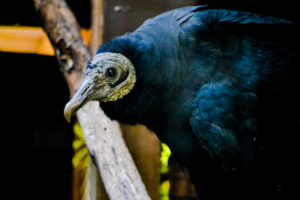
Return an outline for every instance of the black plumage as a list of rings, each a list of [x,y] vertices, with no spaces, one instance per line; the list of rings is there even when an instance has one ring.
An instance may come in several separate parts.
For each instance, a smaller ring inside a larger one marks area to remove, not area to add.
[[[291,198],[295,191],[293,181],[298,175],[296,164],[299,159],[296,139],[300,132],[299,125],[299,98],[297,94],[299,87],[299,53],[299,32],[296,24],[288,21],[251,13],[218,9],[211,9],[201,6],[176,9],[148,20],[133,33],[128,33],[101,46],[97,53],[113,52],[122,54],[131,61],[136,71],[136,84],[130,93],[123,98],[112,102],[101,103],[101,107],[110,118],[129,124],[143,124],[156,133],[161,140],[169,145],[175,158],[189,173],[196,187],[200,199],[286,199]]]

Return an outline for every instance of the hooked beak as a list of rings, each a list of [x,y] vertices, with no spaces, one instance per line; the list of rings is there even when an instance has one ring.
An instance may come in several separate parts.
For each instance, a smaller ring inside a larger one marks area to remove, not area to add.
[[[88,80],[84,80],[80,87],[76,93],[69,102],[65,105],[64,112],[65,119],[69,122],[70,122],[72,116],[82,107],[88,102],[92,100],[93,95],[96,91],[96,90],[92,81]]]

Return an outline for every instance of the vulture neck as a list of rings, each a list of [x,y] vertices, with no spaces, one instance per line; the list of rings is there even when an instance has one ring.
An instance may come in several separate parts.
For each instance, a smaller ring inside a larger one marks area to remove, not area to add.
[[[109,43],[105,44],[99,49],[97,53],[110,52],[120,53],[129,59],[132,63],[136,71],[136,84],[130,93],[123,98],[113,102],[100,103],[100,105],[106,114],[111,118],[120,122],[130,124],[143,124],[149,127],[156,126],[158,122],[166,112],[164,110],[166,102],[169,102],[171,97],[170,93],[172,89],[168,83],[168,79],[166,79],[165,72],[161,67],[160,59],[153,53],[155,51],[152,46],[148,46],[129,34],[116,39]]]

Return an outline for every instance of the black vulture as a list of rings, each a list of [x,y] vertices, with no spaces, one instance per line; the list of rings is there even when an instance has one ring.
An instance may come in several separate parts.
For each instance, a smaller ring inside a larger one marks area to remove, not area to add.
[[[110,118],[129,124],[143,124],[156,133],[158,137],[170,147],[175,158],[182,168],[188,171],[195,186],[200,199],[285,199],[294,198],[299,184],[297,163],[299,159],[296,136],[300,134],[299,117],[300,112],[299,81],[299,32],[296,24],[290,21],[248,12],[218,9],[202,6],[178,8],[145,21],[135,32],[125,34],[101,46],[96,55],[88,64],[81,87],[65,107],[65,115],[68,120],[81,107],[89,101],[99,101],[101,107]]]

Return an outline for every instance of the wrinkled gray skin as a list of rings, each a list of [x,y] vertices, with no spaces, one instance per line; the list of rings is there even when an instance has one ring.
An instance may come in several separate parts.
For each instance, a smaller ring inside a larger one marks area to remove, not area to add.
[[[90,61],[89,65],[94,66],[93,68],[89,68],[85,73],[83,80],[80,87],[76,93],[70,101],[66,105],[64,111],[65,117],[69,123],[71,118],[76,112],[76,111],[90,101],[98,101],[100,102],[115,101],[122,98],[131,91],[134,86],[136,79],[135,74],[135,70],[131,62],[127,58],[120,54],[116,53],[99,53]]]

